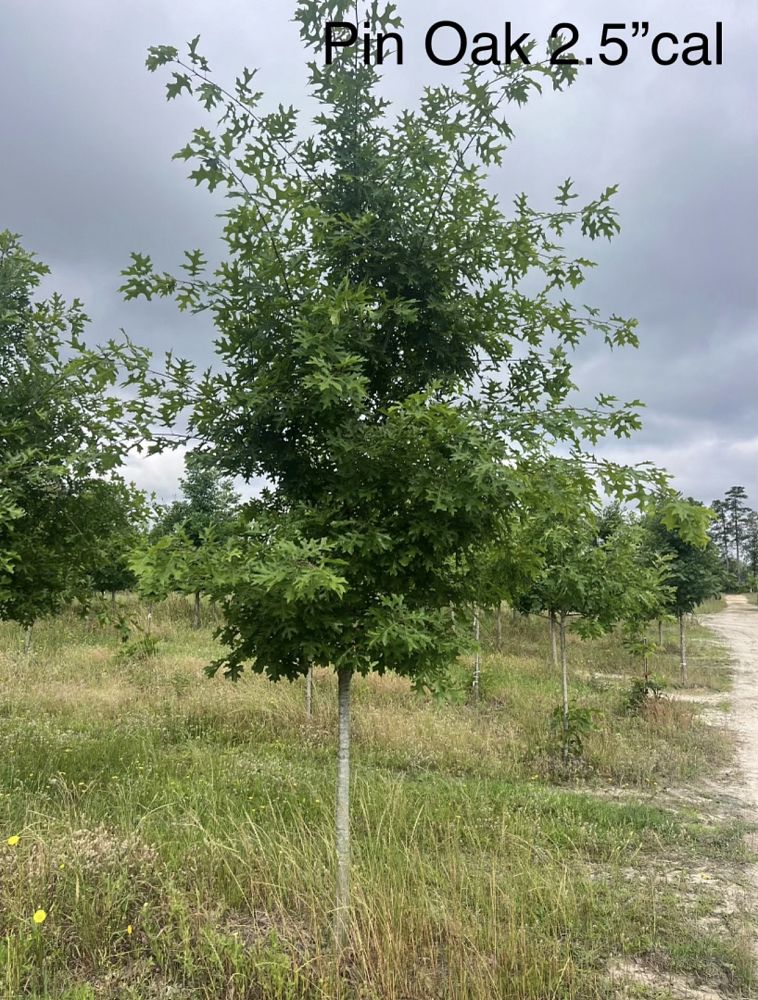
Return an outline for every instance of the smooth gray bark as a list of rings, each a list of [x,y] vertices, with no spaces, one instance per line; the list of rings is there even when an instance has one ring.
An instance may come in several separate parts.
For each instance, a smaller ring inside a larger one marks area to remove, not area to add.
[[[313,715],[313,667],[310,665],[306,677],[306,714],[309,720]]]
[[[32,642],[32,633],[33,625],[28,625],[25,631],[24,642],[24,654],[27,655],[30,653]]]
[[[500,652],[502,648],[502,605],[498,604],[496,615],[496,647],[498,652]]]
[[[682,683],[687,683],[686,637],[686,627],[684,614],[680,612],[679,619],[680,643],[680,678]]]
[[[563,733],[564,737],[563,750],[564,761],[568,759],[569,706],[569,695],[567,661],[566,642],[566,615],[561,612],[559,624],[560,648],[560,657],[562,676],[563,714]]]
[[[644,637],[643,642],[643,675],[646,683],[649,679],[649,666],[648,643],[647,637]]]
[[[659,618],[658,623],[658,643],[661,648],[663,648],[663,622]]]
[[[193,620],[193,629],[199,629],[201,625],[201,596],[199,591],[196,591],[194,597]]]
[[[550,634],[552,657],[553,666],[557,668],[559,664],[558,648],[557,643],[557,631],[556,616],[554,611],[550,611],[549,615],[550,629]]]
[[[476,644],[474,667],[473,683],[472,688],[474,701],[478,703],[480,694],[481,661],[480,642],[480,632],[481,634],[479,612],[478,608],[475,608],[473,621],[474,627],[474,633]]]
[[[350,765],[350,688],[352,677],[352,670],[342,667],[338,672],[338,749],[336,803],[336,845],[337,867],[335,924],[335,940],[338,953],[342,953],[348,944],[350,928],[350,838],[349,815]]]

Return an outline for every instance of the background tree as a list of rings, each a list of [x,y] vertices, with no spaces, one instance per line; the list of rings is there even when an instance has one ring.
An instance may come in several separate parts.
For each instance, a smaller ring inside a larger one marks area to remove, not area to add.
[[[137,583],[137,578],[130,566],[130,559],[136,547],[145,536],[150,514],[150,510],[146,494],[133,485],[117,478],[101,482],[98,492],[98,506],[96,514],[102,524],[98,532],[98,543],[90,576],[93,589],[102,593],[110,593],[114,604],[116,592],[133,589]]]
[[[743,590],[749,570],[750,557],[751,509],[747,502],[747,494],[743,486],[733,486],[726,491],[723,499],[713,501],[711,508],[716,515],[711,530],[711,536],[719,548],[725,571],[724,586],[730,590]]]
[[[575,502],[565,509],[560,518],[554,511],[534,512],[526,528],[532,547],[541,553],[542,568],[528,588],[520,596],[519,607],[526,612],[546,612],[557,633],[562,685],[561,717],[564,761],[569,757],[571,718],[567,646],[567,633],[570,625],[584,636],[601,634],[622,621],[635,625],[650,620],[660,601],[661,575],[648,558],[640,525],[614,506],[601,511],[598,499],[587,495],[575,486],[578,471],[580,484],[585,473],[568,463],[559,463],[563,466],[566,495],[571,495],[572,483]]]
[[[745,488],[741,486],[733,486],[725,493],[725,504],[728,511],[729,523],[729,535],[734,547],[735,559],[735,571],[738,588],[741,584],[743,579],[742,552],[743,537],[746,530],[746,521],[749,510],[747,503],[747,494]]]
[[[729,549],[729,543],[730,535],[728,519],[728,509],[726,501],[717,499],[712,502],[711,507],[715,515],[710,532],[711,537],[718,548],[723,562],[725,573],[728,574],[730,570]]]
[[[752,590],[758,590],[758,512],[751,510],[747,514],[746,525],[745,552],[747,565],[751,576],[750,584]]]
[[[78,595],[86,599],[109,526],[102,507],[118,488],[109,478],[123,456],[132,428],[125,416],[122,402],[109,392],[118,374],[107,358],[86,352],[81,338],[87,319],[78,299],[69,305],[56,293],[43,300],[34,296],[48,269],[23,247],[18,236],[2,231],[0,235],[0,616],[30,627],[37,618],[58,608],[62,602]]]
[[[302,39],[313,54],[309,81],[318,109],[310,129],[301,125],[295,108],[264,110],[247,69],[227,89],[212,80],[195,38],[184,57],[170,45],[150,50],[148,68],[170,66],[169,98],[193,92],[217,122],[197,130],[179,156],[193,163],[191,178],[230,195],[224,229],[227,257],[212,274],[201,251],[190,251],[178,277],[155,269],[149,256],[137,253],[125,275],[125,296],[174,296],[181,308],[208,311],[215,322],[220,370],[208,372],[192,395],[174,389],[188,382],[187,368],[169,359],[167,380],[144,378],[140,393],[166,392],[156,413],[165,421],[189,403],[189,432],[207,445],[219,470],[229,476],[266,477],[271,486],[246,512],[248,518],[227,546],[225,567],[217,570],[214,593],[224,604],[226,654],[215,666],[234,679],[248,666],[275,679],[305,675],[313,664],[333,665],[338,677],[337,883],[336,930],[340,947],[347,940],[349,899],[349,708],[352,677],[393,668],[419,685],[434,684],[461,647],[449,610],[466,610],[479,600],[482,562],[493,545],[508,553],[515,513],[529,504],[534,461],[560,440],[576,454],[606,433],[628,434],[639,425],[636,409],[604,396],[593,411],[572,407],[569,351],[585,335],[597,333],[611,345],[635,344],[634,322],[575,307],[564,295],[582,282],[590,261],[567,256],[559,240],[574,227],[590,238],[613,236],[619,228],[611,203],[613,188],[578,206],[570,181],[560,187],[550,211],[536,210],[523,195],[508,218],[484,184],[486,172],[499,165],[512,133],[504,112],[509,103],[523,104],[545,82],[559,89],[574,77],[572,66],[473,66],[456,86],[427,87],[417,106],[394,115],[378,88],[378,72],[355,51],[344,50],[331,66],[322,66],[323,21],[350,19],[352,3],[305,0],[296,6]],[[608,489],[635,494],[650,470],[634,472],[604,461],[592,467]],[[376,3],[371,12],[375,30],[398,28],[395,6]]]
[[[230,480],[219,473],[201,453],[188,452],[185,458],[185,475],[180,481],[181,497],[162,509],[150,535],[149,544],[169,535],[174,535],[173,545],[162,544],[150,555],[144,552],[133,561],[133,565],[140,567],[144,585],[156,596],[163,588],[157,584],[161,572],[155,573],[161,563],[168,561],[170,571],[162,580],[171,590],[194,595],[193,626],[198,629],[201,624],[201,593],[207,589],[207,575],[208,561],[197,553],[187,552],[181,555],[181,548],[188,545],[197,551],[205,544],[219,544],[225,533],[231,530],[231,524],[239,509],[240,499]],[[151,575],[149,583],[147,577],[149,567]]]
[[[644,520],[654,549],[667,560],[666,582],[670,589],[669,609],[678,618],[680,638],[680,667],[682,684],[687,682],[686,637],[686,615],[693,612],[700,603],[719,594],[723,584],[723,572],[715,544],[705,534],[701,535],[697,531],[687,532],[687,525],[700,523],[710,514],[703,505],[692,499],[685,500],[679,499],[678,505],[683,515],[680,525],[674,524],[663,508],[651,509]]]

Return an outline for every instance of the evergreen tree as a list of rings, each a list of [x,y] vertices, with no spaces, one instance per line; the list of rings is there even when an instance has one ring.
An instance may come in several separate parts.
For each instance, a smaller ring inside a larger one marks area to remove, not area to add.
[[[743,552],[743,540],[746,529],[746,521],[749,510],[747,503],[747,494],[745,488],[741,486],[732,486],[725,494],[725,503],[728,513],[729,535],[734,547],[736,580],[739,588],[743,578],[742,556]]]
[[[730,569],[729,552],[729,536],[728,511],[726,502],[722,500],[717,499],[712,502],[711,507],[715,515],[711,528],[710,534],[719,550],[725,571],[728,575]]]

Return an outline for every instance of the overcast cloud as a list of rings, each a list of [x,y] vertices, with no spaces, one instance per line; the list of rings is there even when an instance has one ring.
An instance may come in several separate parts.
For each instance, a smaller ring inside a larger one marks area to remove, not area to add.
[[[570,91],[535,100],[512,117],[518,136],[492,183],[505,200],[522,190],[543,203],[569,174],[584,196],[617,182],[623,234],[610,244],[591,248],[600,265],[582,290],[581,301],[640,319],[641,349],[611,353],[597,344],[581,346],[575,374],[585,396],[601,391],[646,401],[645,429],[629,443],[612,443],[605,454],[628,461],[653,460],[667,466],[679,488],[708,502],[734,483],[745,485],[758,506],[758,60],[758,5],[740,0],[669,0],[665,3],[537,0],[504,3],[482,0],[399,0],[407,25],[405,67],[388,69],[385,85],[397,101],[412,100],[424,83],[455,76],[455,70],[432,68],[423,54],[423,31],[436,19],[453,18],[471,30],[502,31],[503,20],[543,38],[557,20],[578,23],[588,52],[604,21],[649,20],[656,30],[712,32],[716,19],[724,21],[724,65],[691,69],[658,67],[640,46],[622,68],[586,67]],[[54,288],[83,299],[93,320],[92,336],[104,340],[124,326],[135,340],[208,362],[213,334],[205,320],[180,316],[169,306],[123,303],[116,290],[131,250],[149,250],[161,267],[172,268],[184,248],[216,246],[218,202],[185,180],[186,166],[170,160],[202,113],[188,100],[165,104],[161,80],[143,69],[148,44],[181,44],[199,32],[217,75],[229,79],[244,65],[260,68],[259,84],[274,101],[301,103],[304,81],[302,53],[288,0],[0,0],[0,227],[15,230],[54,270]],[[128,471],[142,485],[169,497],[174,492],[181,455],[130,461]]]

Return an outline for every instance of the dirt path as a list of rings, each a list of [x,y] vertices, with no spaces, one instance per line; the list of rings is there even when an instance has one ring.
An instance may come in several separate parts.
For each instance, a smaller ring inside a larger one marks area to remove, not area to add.
[[[710,615],[703,619],[704,623],[723,638],[730,649],[734,660],[734,683],[732,698],[731,724],[739,736],[738,752],[740,765],[744,778],[744,785],[734,790],[736,795],[748,802],[758,819],[758,737],[758,606],[750,604],[744,595],[729,595],[725,597],[727,608],[718,614]]]
[[[758,606],[750,604],[743,595],[725,596],[726,609],[716,614],[704,616],[700,620],[722,640],[731,654],[734,684],[730,696],[731,710],[728,717],[714,720],[714,724],[727,725],[738,734],[738,767],[714,781],[706,781],[697,790],[690,786],[668,790],[668,794],[697,809],[702,817],[722,821],[735,818],[758,823]],[[620,998],[640,995],[635,990],[643,989],[645,996],[668,997],[672,1000],[718,1000],[736,996],[715,974],[712,982],[702,982],[654,966],[643,958],[617,961],[610,966],[612,974],[630,987],[612,995]],[[758,868],[751,865],[746,871],[720,864],[715,860],[705,868],[697,869],[684,862],[667,873],[684,887],[684,897],[700,877],[718,885],[721,901],[718,920],[748,920],[743,915],[754,912],[758,889]],[[725,700],[724,693],[710,694],[704,691],[691,691],[679,696],[681,700],[690,700],[700,705],[717,704]],[[758,847],[754,834],[748,834],[748,843],[753,848]],[[758,940],[749,941],[758,962]],[[743,997],[758,997],[753,989]],[[702,718],[708,709],[699,712]]]

